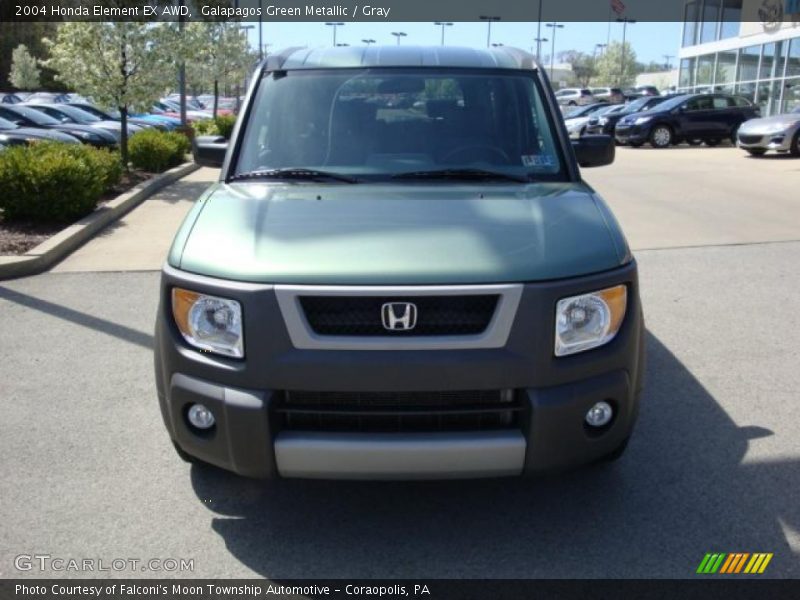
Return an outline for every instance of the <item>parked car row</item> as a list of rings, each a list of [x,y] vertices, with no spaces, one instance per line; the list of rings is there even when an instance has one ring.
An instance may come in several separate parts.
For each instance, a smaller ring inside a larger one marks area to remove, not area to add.
[[[566,107],[584,106],[597,103],[621,104],[645,97],[657,97],[661,95],[657,87],[645,85],[623,90],[617,87],[571,88],[563,88],[555,92],[555,96],[559,105]]]
[[[716,146],[727,140],[756,157],[772,151],[800,156],[800,106],[790,113],[760,119],[760,108],[741,96],[717,93],[700,93],[663,96],[643,96],[626,104],[596,103],[577,108],[565,116],[565,125],[571,138],[599,134],[614,136],[618,145],[642,146],[648,144],[655,148],[664,148],[679,144]]]

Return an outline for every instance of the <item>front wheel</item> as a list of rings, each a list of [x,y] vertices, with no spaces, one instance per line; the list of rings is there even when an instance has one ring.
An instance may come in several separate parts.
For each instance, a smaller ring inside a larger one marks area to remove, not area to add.
[[[668,147],[672,144],[673,138],[673,133],[669,126],[663,125],[658,125],[653,128],[650,137],[650,142],[653,147],[659,149]]]
[[[792,141],[790,148],[790,154],[795,157],[800,157],[800,128],[795,134]]]
[[[766,153],[766,149],[757,148],[753,148],[751,149],[746,149],[746,150],[750,155],[755,156],[762,156]]]

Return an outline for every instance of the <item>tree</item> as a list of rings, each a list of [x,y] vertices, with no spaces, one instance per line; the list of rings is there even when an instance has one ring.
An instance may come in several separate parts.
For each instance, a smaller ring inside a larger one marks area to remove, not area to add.
[[[186,53],[187,78],[195,89],[201,88],[212,89],[214,97],[213,108],[213,117],[217,116],[219,92],[220,86],[233,85],[244,79],[247,70],[254,60],[249,50],[246,34],[236,23],[222,22],[192,22],[187,25],[185,31],[186,45],[194,50]]]
[[[19,44],[24,44],[32,55],[41,58],[46,56],[47,50],[43,43],[43,38],[54,36],[59,25],[57,22],[45,21],[30,22],[4,21],[0,17],[0,90],[7,89],[10,85],[10,72],[12,60],[12,52]],[[40,88],[52,91],[66,91],[62,83],[54,81],[54,73],[46,68],[42,68],[40,75]]]
[[[154,25],[141,22],[69,22],[61,25],[54,40],[44,40],[50,51],[50,58],[43,64],[57,71],[57,78],[76,90],[103,105],[117,107],[121,116],[121,134],[120,147],[123,166],[127,169],[128,157],[128,116],[131,110],[148,107],[170,87],[174,68],[170,46],[165,40],[170,37],[163,34],[165,26],[161,24]]]
[[[38,66],[37,61],[30,53],[25,45],[21,44],[12,51],[12,63],[9,78],[10,83],[16,88],[22,90],[32,90],[38,88],[40,84],[40,70]]]
[[[596,58],[589,54],[580,51],[570,50],[558,52],[556,56],[559,62],[570,64],[578,85],[582,87],[588,86],[591,79],[596,75]]]
[[[612,41],[607,47],[602,55],[596,59],[596,80],[598,84],[607,85],[613,85],[621,87],[630,86],[634,83],[637,72],[636,63],[636,55],[632,48],[630,43],[626,42],[624,48],[620,42]]]

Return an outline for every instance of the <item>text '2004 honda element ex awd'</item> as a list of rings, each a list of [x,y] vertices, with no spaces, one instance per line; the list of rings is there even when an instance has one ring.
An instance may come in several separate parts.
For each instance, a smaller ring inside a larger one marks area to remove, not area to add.
[[[569,140],[548,80],[531,55],[515,49],[348,47],[327,49],[293,49],[269,57],[257,71],[231,139],[202,137],[195,140],[195,160],[205,166],[221,166],[220,180],[201,196],[178,232],[163,270],[156,337],[156,379],[163,420],[177,451],[186,460],[212,464],[251,477],[370,479],[456,478],[529,475],[619,457],[632,433],[643,379],[643,321],[634,260],[619,227],[603,200],[582,179],[578,168],[610,164],[614,157],[613,140],[606,135]]]

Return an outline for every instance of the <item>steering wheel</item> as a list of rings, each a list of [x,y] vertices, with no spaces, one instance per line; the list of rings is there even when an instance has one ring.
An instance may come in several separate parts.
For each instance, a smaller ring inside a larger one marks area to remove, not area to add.
[[[478,151],[478,153],[485,151],[494,155],[495,158],[499,157],[503,162],[505,164],[510,164],[511,160],[509,156],[505,151],[498,147],[486,144],[478,144],[480,143],[460,146],[448,152],[441,157],[441,162],[446,163],[455,156],[471,151]]]

